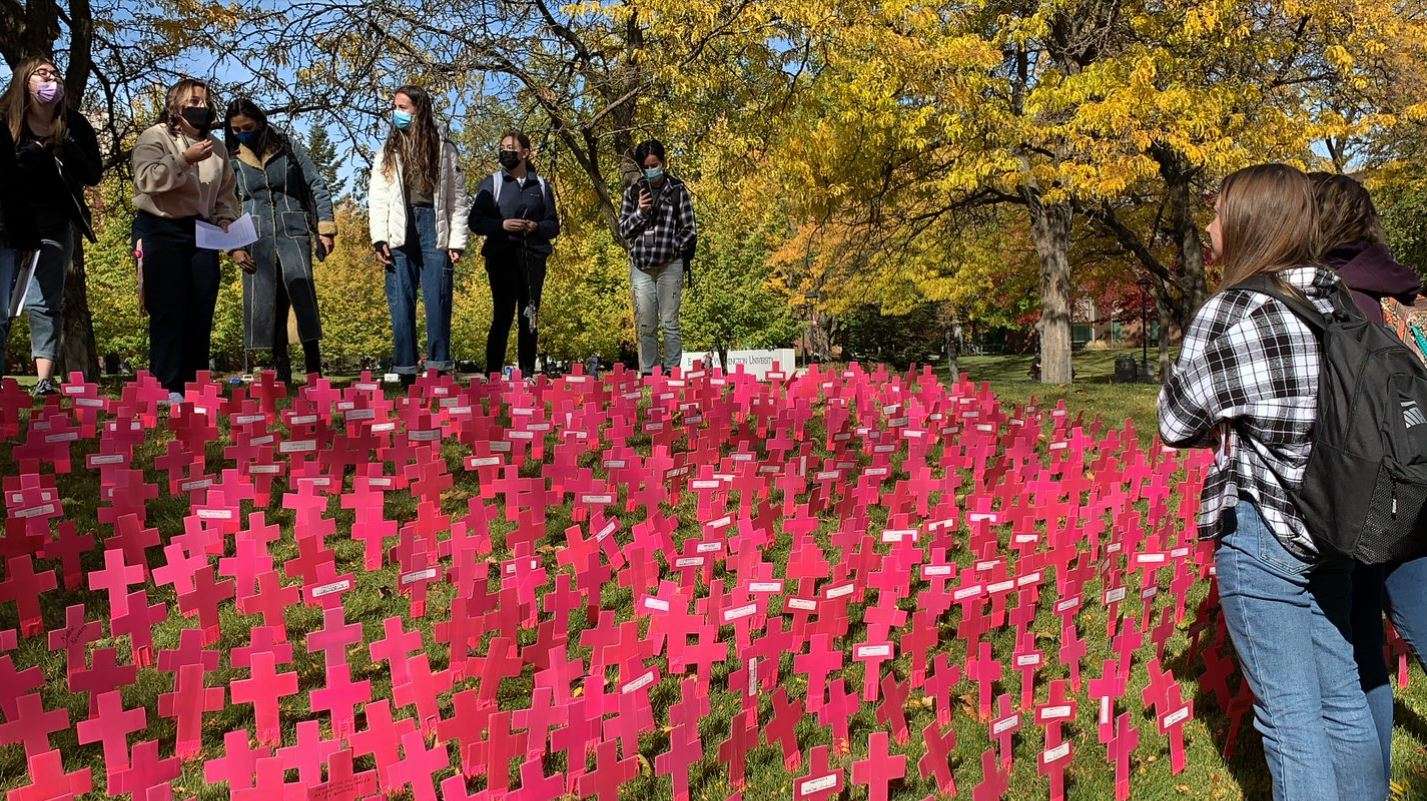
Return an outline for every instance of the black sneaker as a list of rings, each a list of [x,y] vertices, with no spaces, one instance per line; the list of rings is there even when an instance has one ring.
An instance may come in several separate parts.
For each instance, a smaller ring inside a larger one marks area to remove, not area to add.
[[[48,378],[38,380],[31,390],[32,397],[39,398],[57,394],[59,391],[52,379]]]

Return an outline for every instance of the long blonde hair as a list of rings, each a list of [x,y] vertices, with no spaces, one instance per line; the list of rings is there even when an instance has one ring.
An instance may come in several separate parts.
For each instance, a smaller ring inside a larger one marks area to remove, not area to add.
[[[1219,193],[1218,210],[1222,246],[1218,261],[1222,268],[1222,287],[1233,286],[1255,275],[1278,272],[1292,267],[1315,263],[1319,255],[1317,223],[1318,215],[1312,182],[1302,171],[1284,164],[1270,163],[1240,169],[1224,179]]]
[[[58,67],[52,60],[44,58],[33,58],[25,61],[13,72],[11,82],[4,96],[3,104],[6,124],[14,142],[19,143],[25,130],[26,117],[34,100],[28,89],[29,80],[41,67],[48,66],[59,72]],[[63,142],[66,133],[68,114],[67,95],[62,95],[54,107],[54,119],[49,134],[40,139],[48,144]]]

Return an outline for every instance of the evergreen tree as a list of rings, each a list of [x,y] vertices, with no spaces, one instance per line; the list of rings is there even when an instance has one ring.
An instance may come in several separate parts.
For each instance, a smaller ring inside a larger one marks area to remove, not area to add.
[[[346,190],[346,180],[339,175],[339,159],[334,146],[324,126],[315,125],[309,131],[305,145],[315,165],[326,181],[334,202],[342,198]]]

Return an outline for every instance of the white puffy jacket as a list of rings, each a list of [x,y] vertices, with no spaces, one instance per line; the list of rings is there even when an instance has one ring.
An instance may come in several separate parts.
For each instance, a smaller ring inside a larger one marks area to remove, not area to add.
[[[456,146],[443,136],[440,149],[439,177],[433,200],[437,227],[437,248],[445,250],[464,250],[467,245],[469,200]],[[405,245],[407,228],[405,193],[400,155],[389,176],[382,170],[380,151],[370,175],[368,194],[369,229],[372,243],[385,242],[393,249]]]

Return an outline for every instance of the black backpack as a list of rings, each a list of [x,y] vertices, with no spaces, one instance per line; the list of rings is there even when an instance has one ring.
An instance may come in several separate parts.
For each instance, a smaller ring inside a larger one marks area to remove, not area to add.
[[[1392,562],[1427,553],[1427,374],[1427,369],[1391,330],[1366,319],[1340,284],[1333,315],[1325,316],[1304,297],[1283,291],[1269,275],[1258,275],[1236,286],[1276,298],[1317,334],[1322,350],[1317,416],[1312,435],[1312,445],[1302,482],[1292,497],[1312,536],[1330,549],[1369,565]]]

